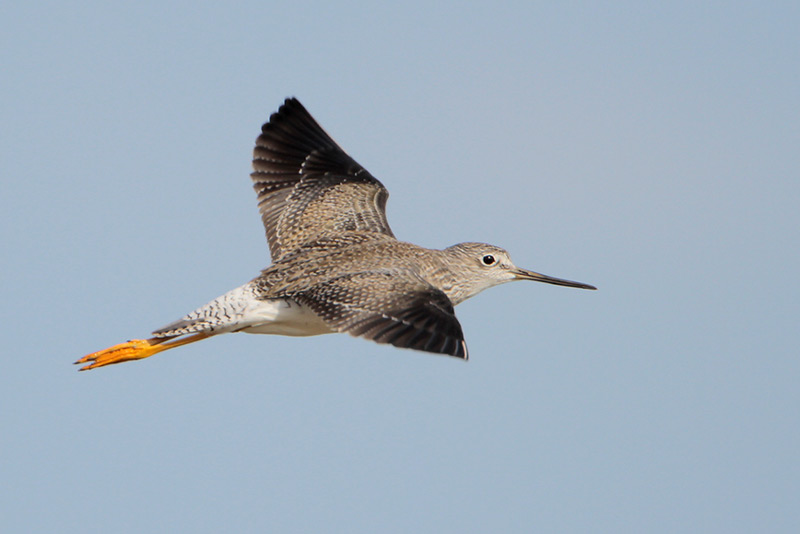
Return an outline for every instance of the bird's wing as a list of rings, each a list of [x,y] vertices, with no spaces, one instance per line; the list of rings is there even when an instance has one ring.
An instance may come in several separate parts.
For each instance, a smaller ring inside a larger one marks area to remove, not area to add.
[[[332,328],[340,332],[345,332],[381,343],[388,343],[398,347],[449,355],[467,359],[468,353],[461,326],[456,317],[452,303],[442,291],[435,288],[410,271],[380,270],[343,275],[316,285],[311,288],[292,295],[295,300],[307,305]]]
[[[252,180],[258,196],[258,203],[273,261],[304,244],[325,237],[352,231],[376,232],[394,237],[386,220],[385,209],[388,193],[381,183],[342,150],[296,99],[290,97],[262,127],[262,133],[257,139],[254,151]]]

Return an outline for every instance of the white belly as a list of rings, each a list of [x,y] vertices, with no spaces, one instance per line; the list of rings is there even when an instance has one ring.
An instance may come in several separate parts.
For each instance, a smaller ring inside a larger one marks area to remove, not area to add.
[[[310,336],[331,333],[335,332],[325,322],[308,307],[288,299],[275,299],[252,302],[248,303],[246,314],[243,322],[252,324],[238,331],[255,334],[266,334],[292,336]]]

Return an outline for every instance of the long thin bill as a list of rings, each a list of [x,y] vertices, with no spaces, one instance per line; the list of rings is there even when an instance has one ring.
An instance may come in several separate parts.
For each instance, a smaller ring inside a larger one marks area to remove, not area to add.
[[[527,270],[518,268],[514,272],[517,279],[526,280],[531,280],[555,285],[592,290],[596,290],[596,287],[588,284],[553,277]]]

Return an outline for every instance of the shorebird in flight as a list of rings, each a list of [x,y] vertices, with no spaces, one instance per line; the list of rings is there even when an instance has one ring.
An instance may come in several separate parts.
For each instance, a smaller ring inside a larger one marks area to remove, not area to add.
[[[82,371],[126,361],[146,358],[156,353],[224,333],[235,332],[303,336],[342,332],[398,347],[449,355],[467,360],[468,354],[462,330],[454,312],[454,306],[490,287],[515,280],[530,280],[571,287],[597,289],[591,285],[548,276],[514,266],[506,250],[485,243],[462,243],[440,250],[428,249],[395,239],[384,214],[388,193],[384,186],[335,143],[297,100],[290,97],[263,126],[254,149],[252,180],[273,263],[255,278],[153,333],[151,338],[131,340],[87,355],[77,361]]]

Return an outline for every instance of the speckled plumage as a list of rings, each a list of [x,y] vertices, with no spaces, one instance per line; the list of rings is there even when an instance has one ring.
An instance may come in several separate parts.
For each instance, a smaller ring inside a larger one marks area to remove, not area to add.
[[[317,123],[296,99],[287,99],[283,106],[263,125],[254,150],[252,178],[273,261],[305,244],[312,244],[320,239],[355,231],[377,233],[393,237],[386,218],[385,209],[388,193],[382,184],[345,153]]]
[[[263,126],[254,150],[252,179],[273,262],[259,276],[155,332],[150,340],[133,340],[84,357],[76,363],[89,363],[84,369],[146,357],[163,350],[222,333],[238,331],[299,336],[343,332],[395,346],[467,358],[467,350],[462,330],[453,310],[455,305],[489,287],[513,280],[525,279],[594,290],[594,286],[553,278],[516,267],[502,248],[481,243],[462,243],[439,251],[396,240],[385,217],[388,190],[334,142],[295,98],[286,100]]]

